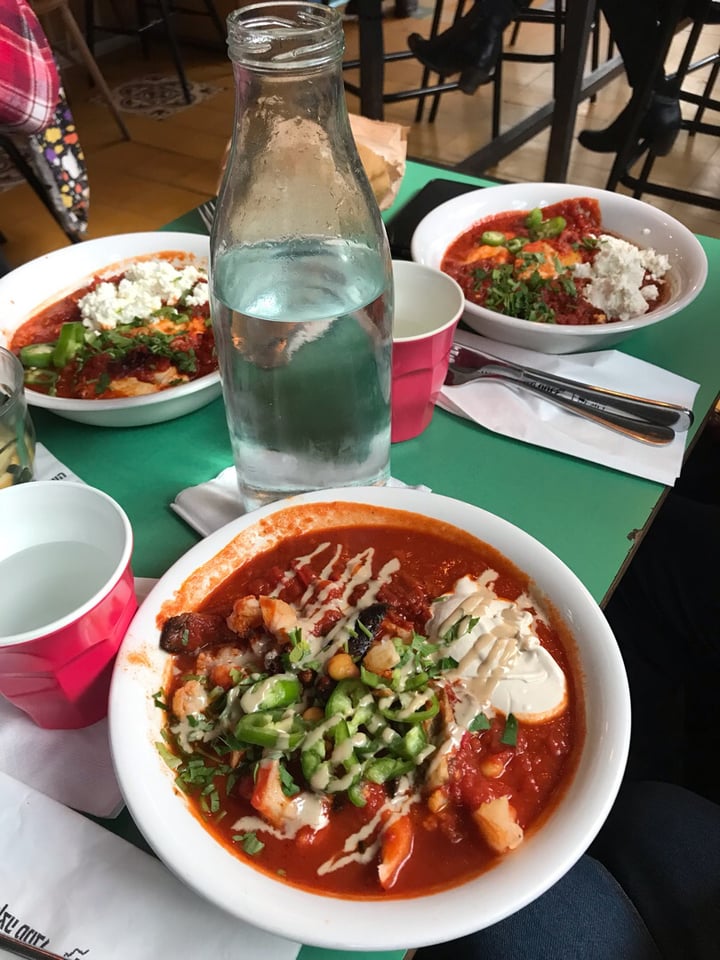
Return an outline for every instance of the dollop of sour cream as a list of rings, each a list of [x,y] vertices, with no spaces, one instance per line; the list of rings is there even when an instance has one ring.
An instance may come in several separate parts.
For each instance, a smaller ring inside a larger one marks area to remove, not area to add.
[[[465,576],[456,583],[452,593],[437,602],[426,628],[429,638],[440,644],[449,633],[452,639],[444,648],[446,654],[458,662],[458,666],[444,674],[458,699],[455,709],[456,722],[465,728],[479,712],[513,714],[524,723],[541,723],[561,714],[567,706],[568,691],[565,674],[553,657],[540,643],[535,631],[533,614],[520,603],[499,598],[494,591],[495,572],[487,571],[479,580]]]

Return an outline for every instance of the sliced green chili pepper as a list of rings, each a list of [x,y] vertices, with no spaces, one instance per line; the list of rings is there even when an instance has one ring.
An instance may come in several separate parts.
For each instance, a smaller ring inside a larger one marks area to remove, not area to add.
[[[375,783],[381,784],[391,779],[394,779],[414,769],[415,765],[413,761],[390,757],[384,757],[370,761],[366,766],[363,773],[365,779]]]
[[[381,708],[382,715],[388,719],[395,722],[415,724],[423,722],[435,716],[439,710],[439,703],[436,695],[433,691],[428,691],[428,695],[425,702],[429,704],[425,709],[419,709],[408,715],[406,712],[406,706],[402,705],[402,701],[400,707],[389,707]]]
[[[242,709],[247,713],[253,713],[286,707],[296,702],[300,699],[302,688],[300,681],[296,675],[287,673],[272,676],[256,682],[242,695],[240,702]]]
[[[50,366],[52,362],[55,345],[52,343],[32,343],[21,348],[19,355],[20,360],[24,367],[46,368]]]
[[[309,781],[325,760],[325,754],[326,752],[324,740],[320,738],[307,747],[303,746],[300,755],[301,768],[304,776]]]
[[[84,344],[85,340],[85,328],[81,322],[71,322],[62,324],[59,337],[53,352],[52,362],[55,367],[60,369],[66,365],[77,353]]]
[[[526,218],[525,224],[529,231],[534,231],[539,227],[543,220],[542,211],[540,208],[535,208],[529,212]]]
[[[45,389],[51,389],[55,384],[58,378],[58,374],[54,370],[34,368],[25,371],[24,381],[27,386],[36,386]]]
[[[505,240],[505,234],[499,231],[488,230],[482,233],[480,239],[480,243],[484,245],[495,246],[500,246],[504,244]]]
[[[337,717],[347,720],[350,731],[354,732],[376,712],[375,702],[369,689],[362,681],[355,679],[347,679],[339,682],[328,699],[325,710],[326,718]]]
[[[390,744],[390,749],[401,758],[414,761],[427,745],[427,737],[423,728],[420,724],[414,724],[404,736]]]
[[[538,238],[554,238],[560,235],[565,228],[567,224],[566,220],[562,216],[559,216],[543,221],[536,229],[535,233]]]
[[[344,719],[337,723],[333,729],[333,735],[334,743],[336,748],[349,739],[351,734],[348,724]],[[357,766],[357,759],[352,748],[341,762],[346,771],[350,771],[353,767]]]
[[[238,722],[233,733],[240,741],[258,746],[286,751],[292,751],[298,747],[306,733],[305,725],[298,716],[284,717],[278,713],[266,711],[244,715]]]
[[[526,237],[513,237],[507,241],[506,246],[508,250],[511,254],[518,254],[528,241]]]
[[[349,786],[347,793],[348,798],[353,805],[359,807],[364,807],[367,802],[364,792],[363,782],[359,779]]]

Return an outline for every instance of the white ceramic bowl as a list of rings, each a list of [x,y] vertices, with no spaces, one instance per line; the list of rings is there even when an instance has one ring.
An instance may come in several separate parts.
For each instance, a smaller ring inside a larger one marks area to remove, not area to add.
[[[543,324],[507,316],[467,301],[463,319],[474,330],[492,339],[549,354],[560,354],[607,348],[620,342],[636,331],[671,317],[692,302],[702,289],[707,275],[707,259],[701,244],[689,230],[671,216],[643,201],[602,189],[563,183],[513,183],[470,192],[443,203],[425,217],[416,228],[411,243],[412,259],[438,269],[449,245],[476,222],[505,211],[534,209],[566,199],[585,196],[599,199],[603,225],[608,231],[645,248],[652,248],[669,257],[672,271],[672,292],[668,301],[645,316],[602,325],[577,325]]]
[[[616,795],[626,762],[630,725],[629,696],[625,672],[616,642],[600,609],[574,574],[548,549],[515,526],[479,508],[435,494],[403,488],[346,488],[308,494],[273,504],[230,523],[195,546],[170,569],[145,600],[131,626],[118,654],[110,694],[110,739],[116,772],[131,815],[160,858],[191,887],[227,911],[274,933],[309,944],[348,950],[400,949],[448,940],[497,922],[532,901],[559,879],[587,848],[604,821]],[[161,688],[167,661],[159,646],[157,618],[161,608],[193,572],[216,555],[241,531],[258,524],[252,531],[261,550],[268,517],[290,505],[342,501],[406,510],[444,520],[490,543],[528,574],[574,631],[583,676],[587,732],[575,777],[546,822],[517,849],[485,874],[453,890],[416,898],[361,901],[321,896],[288,886],[236,859],[203,828],[173,786],[173,775],[156,751],[163,715],[153,704],[152,695]]]
[[[124,234],[90,240],[46,254],[15,269],[0,279],[0,345],[7,346],[17,328],[46,305],[79,288],[97,272],[145,254],[175,251],[186,253],[207,261],[209,254],[209,240],[206,236],[189,233],[157,231],[153,232]],[[214,372],[196,380],[152,394],[130,398],[102,400],[90,400],[53,397],[28,389],[25,394],[29,405],[46,409],[68,419],[99,426],[125,427],[149,424],[173,419],[200,408],[221,394],[220,373]]]

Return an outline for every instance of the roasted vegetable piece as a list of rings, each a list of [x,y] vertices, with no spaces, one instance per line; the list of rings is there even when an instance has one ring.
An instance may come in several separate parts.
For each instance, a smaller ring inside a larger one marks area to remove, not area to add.
[[[381,842],[381,856],[378,868],[378,878],[383,889],[388,890],[393,887],[404,865],[410,857],[413,849],[413,832],[411,820],[409,815],[404,815],[390,822],[383,830]]]
[[[357,660],[363,657],[373,642],[381,624],[387,612],[387,604],[381,603],[374,603],[360,612],[355,623],[354,632],[348,642],[348,652],[353,659]]]
[[[160,640],[160,648],[170,653],[179,653],[194,652],[209,646],[216,646],[236,642],[238,638],[228,626],[224,617],[220,614],[191,612],[181,614],[170,618],[163,624]]]

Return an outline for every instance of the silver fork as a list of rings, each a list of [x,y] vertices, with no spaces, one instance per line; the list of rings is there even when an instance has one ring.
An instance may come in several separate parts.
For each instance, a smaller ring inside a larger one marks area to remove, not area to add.
[[[209,234],[211,230],[216,211],[217,199],[212,199],[200,205],[197,209],[197,211]]]
[[[450,359],[456,370],[463,369],[471,375],[480,370],[485,370],[485,375],[502,374],[518,382],[542,388],[543,392],[579,401],[593,409],[623,414],[654,424],[672,427],[677,432],[686,432],[693,423],[693,414],[690,409],[668,402],[630,394],[574,380],[502,359],[458,344],[452,344]]]
[[[679,429],[687,429],[686,421],[692,421],[691,412],[671,404],[647,400],[587,386],[576,382],[513,364],[454,344],[445,382],[448,386],[456,386],[482,379],[492,379],[536,394],[572,413],[636,440],[655,445],[666,445],[675,438],[675,430],[666,422],[652,421],[652,417],[673,418]]]

